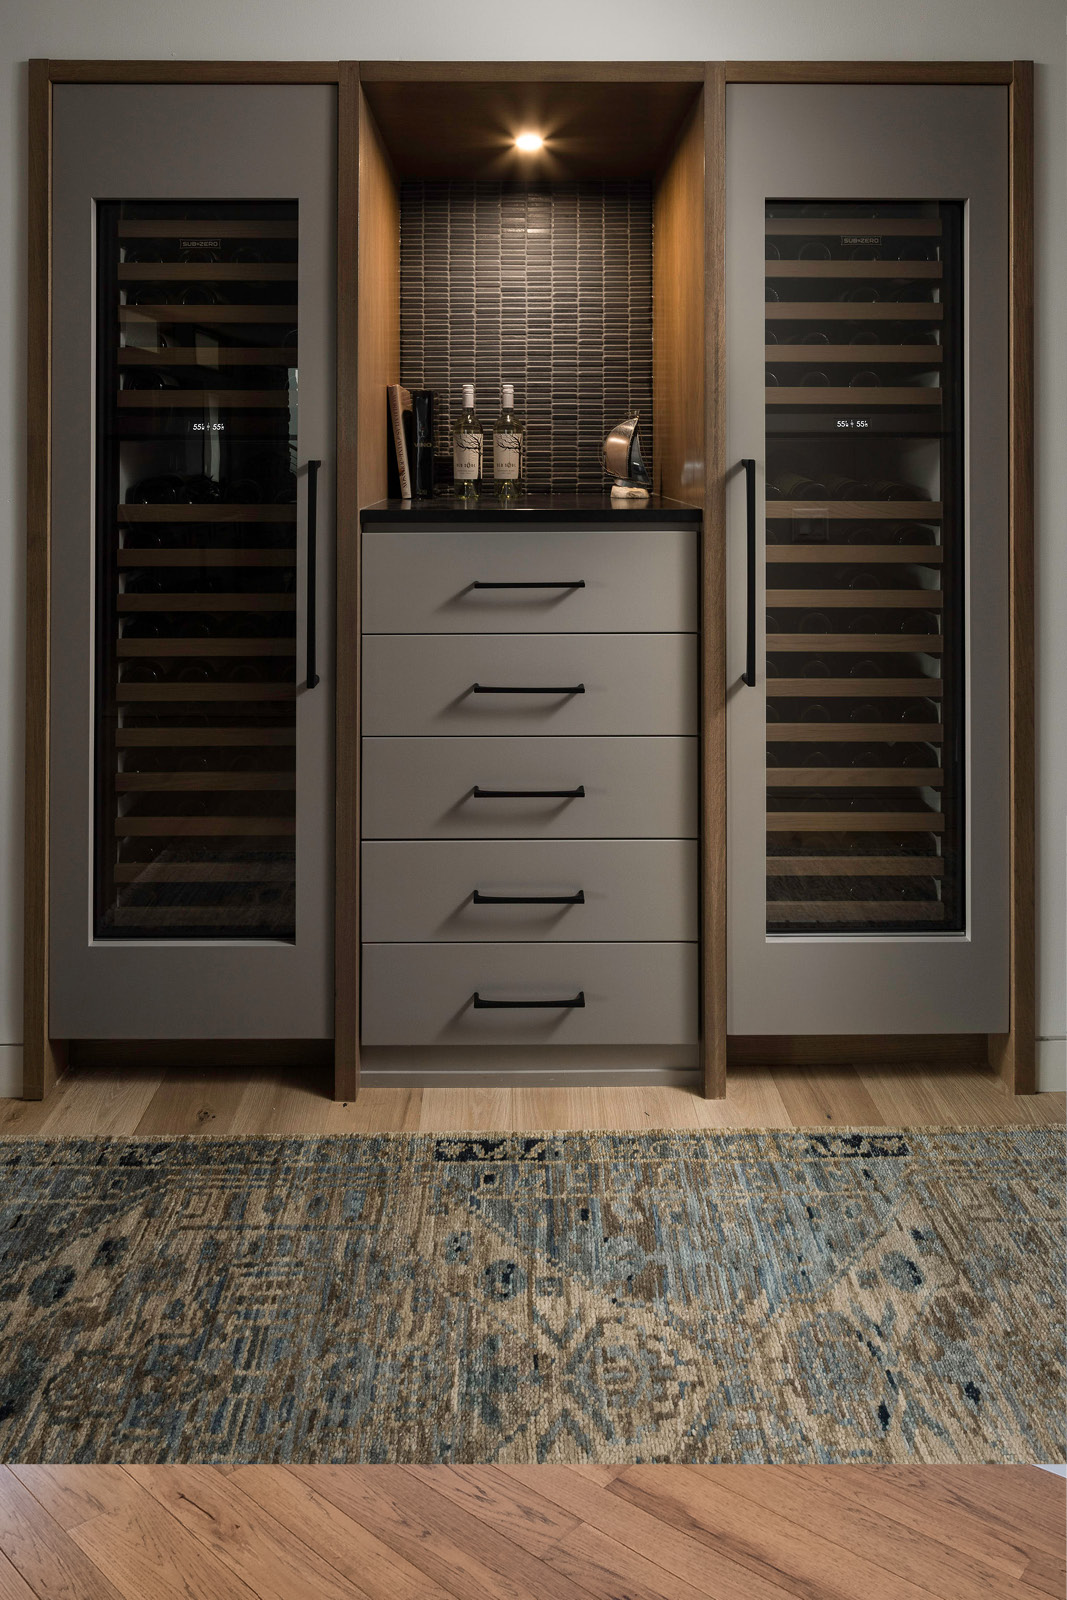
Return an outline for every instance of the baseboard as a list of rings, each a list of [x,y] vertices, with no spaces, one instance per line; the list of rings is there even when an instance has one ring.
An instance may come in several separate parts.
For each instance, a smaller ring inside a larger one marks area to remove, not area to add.
[[[1038,1092],[1067,1091],[1067,1038],[1040,1038],[1037,1042],[1036,1088]]]
[[[988,1034],[976,1033],[927,1035],[913,1034],[852,1036],[848,1035],[802,1036],[797,1035],[755,1036],[730,1036],[727,1041],[728,1068],[743,1066],[820,1066],[853,1065],[887,1066],[912,1065],[930,1067],[967,1065],[988,1070]]]
[[[603,1087],[672,1084],[696,1088],[701,1080],[694,1047],[529,1047],[471,1048],[442,1046],[429,1049],[398,1047],[368,1047],[361,1050],[361,1086],[402,1088],[443,1087]]]
[[[0,1045],[0,1098],[20,1098],[23,1093],[23,1046],[19,1044]]]
[[[213,1068],[245,1068],[318,1067],[331,1065],[333,1060],[333,1040],[264,1040],[70,1040],[67,1048],[70,1066],[112,1068],[156,1068],[161,1070]]]

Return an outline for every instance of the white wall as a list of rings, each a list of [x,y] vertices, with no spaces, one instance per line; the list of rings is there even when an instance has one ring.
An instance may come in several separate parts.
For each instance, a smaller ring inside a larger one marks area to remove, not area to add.
[[[16,1092],[21,1030],[21,875],[24,439],[21,423],[25,377],[24,302],[26,60],[31,57],[277,59],[899,59],[1034,59],[1037,64],[1037,360],[1039,824],[1039,1025],[1043,1087],[1063,1087],[1067,1069],[1067,939],[1065,924],[1067,776],[1067,572],[1065,438],[1067,419],[1067,142],[1065,138],[1065,15],[1062,0],[746,0],[582,0],[543,0],[523,7],[474,0],[459,8],[428,0],[254,0],[2,0],[4,71],[0,107],[0,485],[0,752],[0,1094]]]

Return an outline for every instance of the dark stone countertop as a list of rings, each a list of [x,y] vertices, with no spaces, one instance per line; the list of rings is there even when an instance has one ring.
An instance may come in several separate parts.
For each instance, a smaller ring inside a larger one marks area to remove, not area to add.
[[[608,494],[532,494],[514,502],[500,503],[491,491],[476,501],[459,501],[444,495],[428,499],[384,500],[362,509],[361,518],[364,529],[389,526],[394,528],[426,523],[476,526],[525,520],[547,523],[590,525],[610,523],[644,525],[683,522],[699,523],[702,515],[700,508],[653,494],[644,502],[612,502]]]

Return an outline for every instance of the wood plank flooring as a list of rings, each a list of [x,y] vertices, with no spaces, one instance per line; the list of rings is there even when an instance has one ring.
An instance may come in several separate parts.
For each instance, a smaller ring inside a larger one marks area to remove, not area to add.
[[[299,1135],[376,1132],[502,1131],[839,1125],[914,1126],[953,1124],[991,1126],[1063,1124],[1067,1099],[1062,1092],[1012,1098],[992,1074],[964,1068],[867,1068],[831,1067],[731,1069],[726,1099],[712,1102],[683,1087],[365,1089],[354,1103],[333,1102],[324,1073],[308,1068],[149,1071],[84,1067],[68,1071],[47,1101],[0,1100],[0,1135],[180,1134]]]
[[[382,1467],[40,1466],[0,1467],[0,1600],[402,1600],[857,1600],[1062,1600],[1067,1593],[1064,1529],[1067,1483],[1030,1467]]]

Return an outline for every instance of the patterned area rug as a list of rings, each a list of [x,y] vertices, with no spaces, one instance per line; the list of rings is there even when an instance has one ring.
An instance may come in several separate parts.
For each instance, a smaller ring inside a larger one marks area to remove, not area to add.
[[[0,1459],[12,1461],[523,1462],[966,1462],[1063,1460],[1064,1137],[1060,1129],[380,1136],[376,1137],[4,1140],[0,1146]]]

